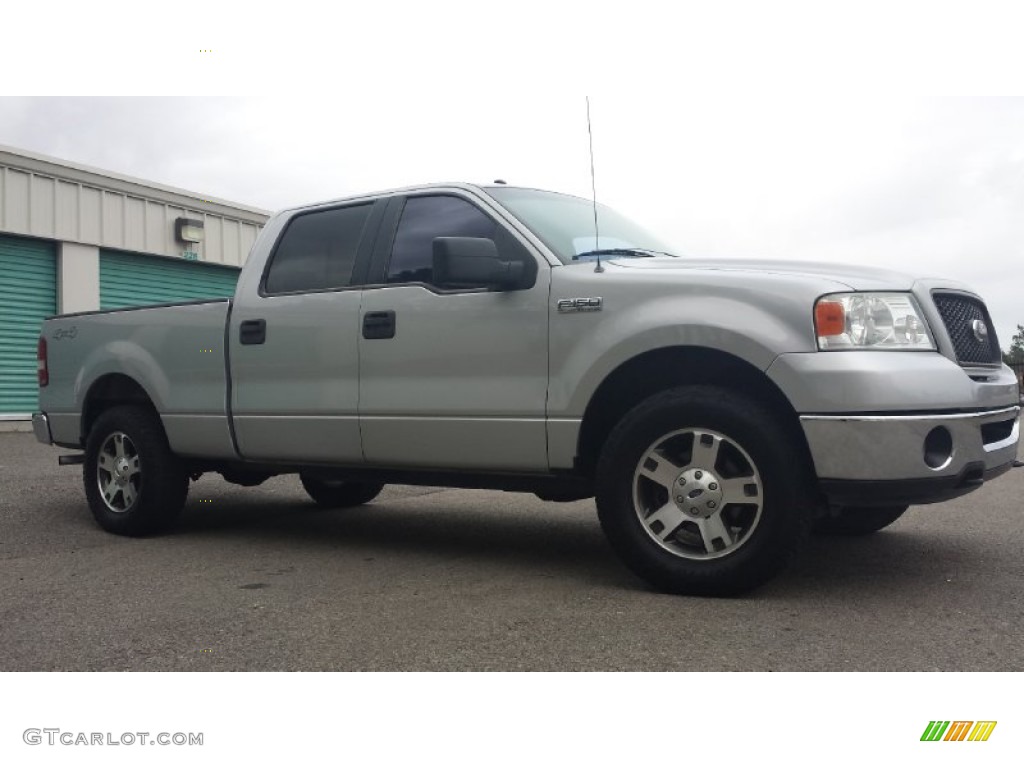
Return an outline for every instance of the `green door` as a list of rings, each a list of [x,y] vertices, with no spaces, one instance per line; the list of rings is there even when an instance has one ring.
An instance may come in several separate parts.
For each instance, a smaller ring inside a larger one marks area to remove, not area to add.
[[[178,259],[165,258],[102,250],[100,254],[100,308],[104,310],[132,306],[229,297],[233,296],[240,269]]]
[[[42,322],[48,316],[56,314],[56,267],[55,248],[53,243],[0,235],[0,414],[28,414],[38,409],[38,395],[36,350]]]

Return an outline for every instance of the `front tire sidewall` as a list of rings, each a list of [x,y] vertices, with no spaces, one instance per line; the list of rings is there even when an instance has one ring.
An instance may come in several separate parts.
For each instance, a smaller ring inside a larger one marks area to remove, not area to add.
[[[806,491],[808,485],[802,460],[784,424],[758,403],[718,387],[692,387],[673,390],[652,397],[626,415],[608,439],[598,467],[597,502],[600,521],[614,549],[631,569],[660,590],[675,593],[705,595],[732,595],[758,586],[783,568],[807,537],[811,518]],[[633,495],[634,470],[647,448],[667,434],[687,428],[706,428],[724,435],[747,451],[761,477],[763,503],[760,519],[741,546],[722,557],[703,560],[689,559],[669,552],[652,539],[635,510]]]

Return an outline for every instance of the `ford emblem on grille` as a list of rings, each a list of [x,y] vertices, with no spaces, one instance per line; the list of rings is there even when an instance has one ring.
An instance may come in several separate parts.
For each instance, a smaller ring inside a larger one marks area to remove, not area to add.
[[[978,319],[974,319],[971,324],[972,329],[974,336],[979,343],[987,343],[988,341],[989,332],[986,323],[982,320]]]

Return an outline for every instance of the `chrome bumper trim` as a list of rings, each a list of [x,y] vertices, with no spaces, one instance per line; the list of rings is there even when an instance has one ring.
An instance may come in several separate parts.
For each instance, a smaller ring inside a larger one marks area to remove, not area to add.
[[[931,414],[889,415],[859,415],[855,414],[841,415],[814,415],[800,416],[801,420],[864,421],[905,421],[922,420],[933,421],[937,419],[949,420],[968,419],[976,419],[989,416],[993,417],[1015,415],[1022,409],[1018,406],[1011,406],[997,410],[973,412],[967,413]],[[995,418],[991,420],[1001,420]]]
[[[880,415],[838,415],[800,416],[801,422],[819,478],[842,480],[905,480],[957,476],[969,465],[976,465],[988,470],[1014,461],[1020,437],[1020,406],[1013,406],[997,410],[950,414]],[[923,443],[928,433],[937,426],[946,427],[953,439],[953,453],[950,461],[938,469],[931,469],[924,461]],[[982,436],[982,426],[1013,418],[1014,422],[1009,435],[1003,439],[986,444]]]
[[[39,442],[49,445],[53,443],[49,422],[47,415],[43,413],[32,413],[32,419],[33,431],[36,438]]]

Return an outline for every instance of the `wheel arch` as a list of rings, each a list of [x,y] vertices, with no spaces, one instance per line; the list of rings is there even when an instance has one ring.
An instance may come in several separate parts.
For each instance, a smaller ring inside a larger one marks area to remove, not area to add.
[[[795,409],[782,391],[764,372],[742,358],[720,350],[702,346],[672,346],[646,351],[623,362],[604,378],[591,397],[584,412],[577,442],[576,467],[588,476],[593,474],[604,443],[614,427],[628,411],[650,396],[673,387],[690,384],[715,385],[742,392],[781,414],[796,444],[811,468],[813,461]]]
[[[121,405],[138,405],[149,409],[155,414],[162,425],[162,420],[152,397],[138,381],[126,374],[110,373],[99,377],[90,386],[83,401],[81,421],[81,439],[83,446],[91,429],[100,415],[111,408]]]

